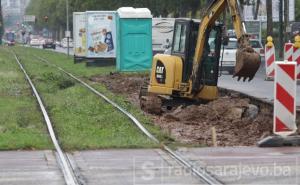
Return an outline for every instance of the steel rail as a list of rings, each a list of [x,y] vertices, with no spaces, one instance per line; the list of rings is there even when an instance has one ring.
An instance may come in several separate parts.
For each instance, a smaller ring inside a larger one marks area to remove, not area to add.
[[[144,134],[156,143],[159,144],[162,148],[164,150],[173,158],[180,162],[184,167],[188,169],[195,175],[205,182],[210,185],[219,185],[223,184],[223,183],[211,175],[206,171],[204,167],[196,167],[188,161],[184,159],[181,155],[177,153],[170,148],[164,144],[162,143],[143,126],[134,116],[123,108],[113,101],[111,100],[103,94],[98,91],[82,80],[58,66],[41,57],[34,55],[35,57],[51,66],[56,68],[72,78],[77,81],[97,95],[99,96],[116,108],[128,117]]]
[[[27,80],[30,85],[33,92],[37,100],[47,126],[47,128],[56,151],[58,155],[59,161],[64,178],[67,185],[78,185],[78,183],[73,171],[73,170],[61,148],[58,142],[51,122],[48,114],[40,96],[33,83],[31,79],[17,56],[13,51],[11,51],[18,64],[20,68],[24,74]]]

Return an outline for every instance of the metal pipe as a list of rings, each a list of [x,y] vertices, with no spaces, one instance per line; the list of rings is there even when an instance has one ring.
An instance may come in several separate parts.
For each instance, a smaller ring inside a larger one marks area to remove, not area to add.
[[[279,49],[280,47],[279,53],[279,57],[282,58],[283,58],[283,48],[284,42],[283,38],[284,40],[283,31],[283,0],[279,0]]]

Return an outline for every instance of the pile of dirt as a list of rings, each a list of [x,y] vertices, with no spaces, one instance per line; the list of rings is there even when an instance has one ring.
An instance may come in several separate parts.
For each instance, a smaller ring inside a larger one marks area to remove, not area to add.
[[[269,108],[261,107],[251,104],[250,100],[245,98],[241,98],[234,96],[225,96],[206,104],[184,106],[180,106],[169,111],[166,111],[159,115],[147,113],[147,116],[151,117],[154,123],[159,126],[165,131],[169,133],[178,141],[188,144],[194,144],[212,146],[212,128],[215,128],[217,137],[217,146],[248,146],[255,145],[260,139],[269,135],[272,133],[272,112]],[[112,92],[125,95],[132,103],[139,106],[139,91],[141,87],[148,78],[148,76],[136,74],[120,74],[116,73],[105,76],[96,76],[91,78],[90,80],[104,84]]]
[[[155,123],[159,123],[162,128],[169,131],[171,135],[182,142],[190,144],[200,144],[210,146],[212,146],[212,128],[215,128],[217,137],[217,146],[245,146],[254,145],[262,138],[271,134],[272,128],[272,111],[266,108],[259,109],[261,108],[251,104],[249,99],[243,99],[226,96],[218,99],[207,104],[197,105],[192,105],[184,107],[181,106],[174,110],[159,117],[156,116]]]
[[[149,75],[141,74],[127,74],[115,73],[111,73],[108,75],[94,76],[89,79],[94,82],[98,82],[105,85],[107,89],[114,93],[121,94],[127,96],[130,102],[137,106],[139,106],[139,93],[141,88],[144,83],[145,82],[149,80]]]

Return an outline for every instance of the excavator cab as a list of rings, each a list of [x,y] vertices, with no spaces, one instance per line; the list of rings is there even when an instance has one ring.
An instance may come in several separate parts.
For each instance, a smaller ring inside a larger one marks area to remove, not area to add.
[[[198,20],[184,19],[177,19],[175,22],[173,40],[171,54],[173,56],[177,56],[181,58],[183,62],[182,83],[188,83],[193,69],[193,59],[195,52],[200,22]],[[206,34],[204,50],[204,55],[202,63],[202,76],[200,79],[200,84],[205,84],[211,86],[217,86],[218,81],[219,63],[221,46],[223,38],[222,39],[223,24],[217,24],[212,26],[206,30]]]

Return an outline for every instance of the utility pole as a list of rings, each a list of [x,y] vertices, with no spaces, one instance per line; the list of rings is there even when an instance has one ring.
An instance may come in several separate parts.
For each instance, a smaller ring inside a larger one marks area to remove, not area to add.
[[[257,0],[255,8],[254,16],[254,20],[257,20],[258,16],[259,6],[260,8],[260,2],[261,4],[260,0]]]
[[[286,42],[288,42],[289,38],[289,33],[287,29],[289,26],[289,0],[284,0],[284,31],[285,29],[284,40]]]
[[[44,16],[44,20],[46,24],[47,30],[47,39],[49,39],[49,26],[48,22],[49,18],[46,14],[46,16]]]
[[[283,43],[284,45],[283,41],[284,43],[283,38],[284,40],[283,31],[284,31],[283,28],[283,0],[279,0],[279,57],[282,58],[283,58]]]
[[[2,9],[1,2],[2,4],[1,0],[0,1],[0,46],[2,43],[2,38],[4,31],[4,26],[2,13]]]
[[[268,0],[266,1],[267,15],[267,36],[273,36],[273,21],[272,6],[272,0]]]
[[[67,44],[67,55],[69,56],[70,53],[68,52],[70,52],[69,49],[70,32],[69,29],[69,8],[68,4],[69,6],[68,0],[66,0],[66,28],[67,26],[66,30]]]

